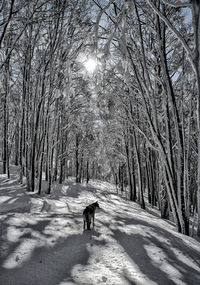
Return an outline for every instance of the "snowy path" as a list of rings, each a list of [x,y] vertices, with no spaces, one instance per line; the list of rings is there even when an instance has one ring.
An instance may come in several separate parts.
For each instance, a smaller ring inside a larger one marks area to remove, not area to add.
[[[94,285],[98,284],[119,285],[137,284],[146,285],[200,284],[200,243],[191,238],[176,233],[172,225],[156,216],[141,210],[139,206],[116,195],[114,190],[107,184],[94,183],[88,187],[70,182],[63,187],[55,186],[54,194],[49,197],[36,197],[37,195],[24,194],[24,188],[17,185],[15,174],[9,182],[0,174],[0,219],[1,223],[0,232],[0,285],[68,285],[77,284]],[[96,212],[96,228],[90,232],[82,230],[82,211],[86,205],[98,199],[101,209]]]

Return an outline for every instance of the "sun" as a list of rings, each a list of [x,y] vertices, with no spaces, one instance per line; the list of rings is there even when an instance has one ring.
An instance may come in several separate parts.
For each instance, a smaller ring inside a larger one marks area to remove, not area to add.
[[[97,66],[97,60],[96,60],[93,58],[89,58],[89,59],[85,61],[84,65],[86,69],[89,73],[93,73],[95,70]]]

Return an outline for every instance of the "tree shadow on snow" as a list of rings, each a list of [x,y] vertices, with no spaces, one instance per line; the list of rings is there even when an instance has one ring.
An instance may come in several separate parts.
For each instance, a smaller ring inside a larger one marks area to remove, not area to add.
[[[140,271],[157,284],[170,285],[179,284],[180,280],[188,285],[200,284],[200,269],[198,270],[190,266],[189,259],[193,260],[197,267],[200,265],[200,254],[190,246],[183,242],[183,240],[173,235],[168,231],[144,221],[136,218],[122,218],[116,215],[115,218],[115,229],[111,227],[112,235],[125,250],[127,254],[138,267]],[[126,226],[132,225],[139,230],[134,234],[134,230],[126,232]],[[124,278],[131,284],[140,284],[131,279],[128,275],[124,274]],[[184,261],[184,256],[190,258]],[[169,247],[171,243],[172,248]],[[118,223],[119,227],[116,227]],[[175,247],[176,251],[173,251]]]
[[[84,190],[85,191],[89,192],[95,195],[96,193],[96,188],[90,185],[91,184],[86,184],[76,183],[72,181],[68,180],[65,183],[66,186],[68,186],[68,188],[66,192],[66,196],[69,197],[74,198],[78,198]]]
[[[52,240],[52,244],[42,245],[41,247],[37,237],[35,237],[35,245],[32,251],[25,259],[22,252],[21,256],[15,256],[23,242],[30,241],[34,239],[32,232],[37,232],[42,234],[43,238],[48,238],[52,235],[45,232],[45,229],[52,220],[49,219],[40,221],[36,224],[27,224],[24,226],[18,227],[26,231],[18,238],[17,242],[13,242],[9,244],[9,249],[4,255],[0,255],[0,284],[21,285],[33,284],[38,285],[40,284],[45,285],[53,285],[58,284],[63,281],[70,282],[74,280],[72,272],[73,268],[77,265],[87,265],[90,256],[89,247],[95,245],[105,246],[105,240],[98,240],[99,234],[95,231],[73,234],[68,233],[68,236],[59,238],[55,241]],[[9,257],[14,255],[14,263],[8,263]],[[6,236],[6,230],[1,232]],[[27,232],[27,228],[31,229],[31,231]]]
[[[30,205],[30,201],[29,197],[25,194],[26,190],[26,186],[24,185],[19,184],[17,180],[17,175],[11,175],[11,179],[10,180],[5,178],[0,178],[0,213],[3,214],[1,213],[16,211],[20,212],[29,211]]]

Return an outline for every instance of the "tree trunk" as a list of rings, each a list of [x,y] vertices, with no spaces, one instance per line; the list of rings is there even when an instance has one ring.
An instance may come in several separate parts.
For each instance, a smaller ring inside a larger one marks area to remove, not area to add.
[[[197,99],[197,117],[198,137],[198,175],[197,179],[198,183],[197,196],[198,215],[197,230],[197,236],[200,237],[200,4],[199,0],[193,0],[192,2],[193,22],[194,32],[194,36],[195,48],[193,56],[193,64],[195,69],[197,82],[197,92],[198,90]]]
[[[75,168],[76,182],[79,183],[79,136],[80,135],[76,134],[76,140],[75,144],[76,143],[75,158]]]
[[[86,183],[89,183],[90,176],[89,173],[89,159],[87,159],[86,172]]]
[[[136,156],[137,167],[138,183],[138,201],[142,209],[145,209],[145,205],[143,193],[142,184],[142,180],[141,165],[140,160],[139,153],[136,140],[135,132],[134,129],[132,134],[133,136],[134,147]]]

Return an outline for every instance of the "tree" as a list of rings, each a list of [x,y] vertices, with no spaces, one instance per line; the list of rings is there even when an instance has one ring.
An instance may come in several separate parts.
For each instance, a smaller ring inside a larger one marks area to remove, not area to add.
[[[110,26],[114,25],[116,29],[108,28],[114,32],[107,36],[108,42],[113,39],[113,44],[112,49],[119,50],[117,55],[121,54],[122,69],[115,84],[119,86],[119,81],[123,78],[125,85],[129,90],[132,106],[138,106],[141,114],[140,120],[137,120],[137,112],[132,112],[127,100],[121,99],[129,96],[120,95],[121,101],[121,105],[125,108],[131,125],[146,141],[145,145],[156,151],[160,155],[154,157],[160,162],[162,167],[159,171],[162,172],[169,200],[178,231],[189,235],[189,201],[188,176],[188,154],[191,150],[188,144],[190,141],[186,128],[185,122],[190,122],[190,113],[186,106],[188,93],[181,92],[181,86],[185,87],[183,78],[186,78],[186,74],[193,74],[189,68],[186,69],[186,61],[181,61],[177,58],[183,59],[184,53],[180,47],[180,43],[168,27],[168,22],[161,19],[154,14],[153,17],[150,13],[149,7],[145,5],[144,1],[134,1],[131,3],[119,3],[114,5],[110,2],[104,8],[99,5],[100,13],[107,13],[108,19],[110,19]],[[180,26],[185,36],[188,31],[184,26],[184,18],[176,8],[166,10],[165,5],[161,5],[161,13],[165,15],[165,18],[171,19]],[[176,52],[172,52],[174,47],[176,47]],[[139,152],[141,157],[143,147]],[[181,73],[178,77],[177,69]],[[177,12],[174,17],[172,12]],[[142,176],[145,177],[144,173],[142,169]],[[115,56],[114,51],[111,56]],[[181,84],[177,82],[181,79]],[[141,181],[146,181],[143,177]],[[119,66],[119,62],[115,65]],[[182,100],[179,99],[181,95]]]
[[[171,3],[173,2],[163,0],[164,4],[174,7],[178,9],[181,7],[189,7],[192,11],[192,19],[194,35],[193,36],[193,48],[191,48],[184,35],[183,35],[172,25],[168,19],[151,0],[147,0],[149,4],[153,10],[162,20],[167,26],[176,36],[181,43],[186,52],[189,59],[196,75],[197,96],[197,120],[198,142],[198,180],[198,195],[197,193],[198,199],[198,224],[197,235],[200,236],[200,179],[200,74],[199,69],[200,71],[199,44],[199,38],[200,20],[199,22],[200,16],[200,4],[198,0],[193,0],[185,2],[177,2]]]

